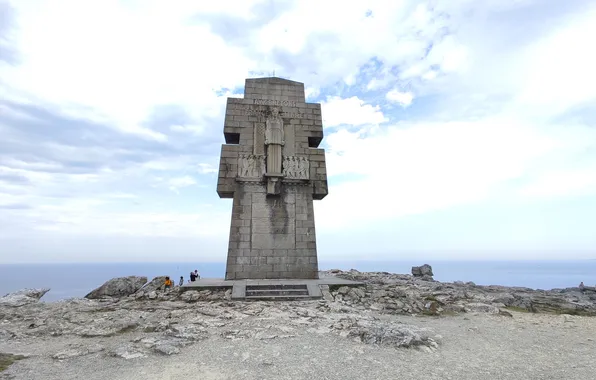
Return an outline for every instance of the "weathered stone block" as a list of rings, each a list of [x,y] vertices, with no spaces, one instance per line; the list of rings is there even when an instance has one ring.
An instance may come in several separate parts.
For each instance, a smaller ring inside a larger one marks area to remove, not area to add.
[[[280,264],[281,260],[281,257],[276,257],[270,256],[268,257],[267,258],[267,264]]]
[[[279,272],[283,272],[287,270],[288,266],[288,264],[284,264],[286,263],[282,264],[274,264],[273,267],[273,271]]]
[[[236,258],[236,264],[245,265],[251,264],[251,257],[239,256],[237,257]]]
[[[269,234],[261,233],[252,233],[252,244],[253,248],[262,249],[290,249],[295,248],[295,234],[287,234],[273,233]]]

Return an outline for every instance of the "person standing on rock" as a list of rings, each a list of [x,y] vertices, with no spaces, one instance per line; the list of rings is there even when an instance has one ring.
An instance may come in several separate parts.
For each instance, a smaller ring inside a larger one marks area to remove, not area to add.
[[[580,282],[579,287],[580,292],[582,292],[582,294],[585,290],[585,287],[583,282],[584,281]]]
[[[197,269],[196,268],[194,272],[196,279],[200,279],[200,275]]]
[[[190,272],[190,282],[195,282],[195,281],[197,277],[198,276],[194,273],[196,272]]]
[[[180,276],[179,285],[179,286],[183,286],[184,282],[184,280],[183,276]]]
[[[168,290],[172,288],[173,284],[169,276],[166,276],[164,284],[164,290]]]

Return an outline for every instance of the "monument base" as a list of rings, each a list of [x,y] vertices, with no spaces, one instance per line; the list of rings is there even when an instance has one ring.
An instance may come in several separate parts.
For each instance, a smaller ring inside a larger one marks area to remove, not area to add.
[[[181,291],[194,290],[217,289],[232,289],[231,298],[241,300],[289,300],[312,299],[319,299],[325,297],[325,293],[329,293],[329,287],[348,286],[353,288],[366,285],[362,282],[348,280],[333,276],[326,276],[323,274],[316,279],[296,280],[279,279],[277,280],[260,280],[256,279],[238,280],[208,279],[202,279],[186,284],[181,287]]]
[[[318,266],[312,188],[309,184],[291,183],[284,183],[279,195],[271,196],[268,191],[268,184],[261,182],[238,182],[234,197],[226,273],[225,280],[254,279],[318,279]],[[282,181],[281,177],[266,177],[270,179],[276,179],[279,185]]]

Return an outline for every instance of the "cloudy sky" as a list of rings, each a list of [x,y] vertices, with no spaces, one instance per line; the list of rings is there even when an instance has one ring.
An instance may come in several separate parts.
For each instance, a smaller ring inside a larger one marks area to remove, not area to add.
[[[596,3],[588,0],[311,1],[46,0],[0,0],[0,262],[115,261],[224,261],[226,253],[232,200],[218,198],[215,190],[226,98],[241,96],[245,78],[275,75],[305,83],[308,101],[322,103],[330,194],[315,206],[320,259],[541,259],[596,258],[596,53],[593,48],[596,31]]]

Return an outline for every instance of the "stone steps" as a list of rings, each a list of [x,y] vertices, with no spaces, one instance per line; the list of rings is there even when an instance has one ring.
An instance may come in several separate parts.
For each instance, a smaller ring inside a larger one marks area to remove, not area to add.
[[[313,298],[309,291],[307,285],[287,285],[247,285],[245,291],[245,300],[284,300],[307,299]]]
[[[273,295],[265,296],[259,295],[257,296],[247,296],[246,295],[245,300],[260,300],[265,301],[269,300],[274,301],[281,301],[302,300],[309,300],[314,298],[307,295],[295,295],[291,296],[283,295]]]

